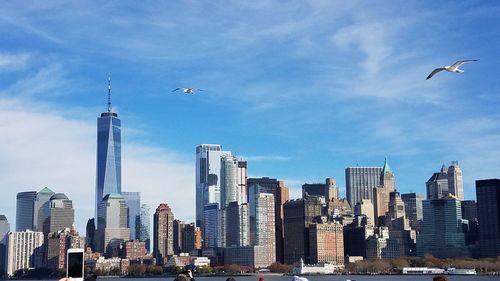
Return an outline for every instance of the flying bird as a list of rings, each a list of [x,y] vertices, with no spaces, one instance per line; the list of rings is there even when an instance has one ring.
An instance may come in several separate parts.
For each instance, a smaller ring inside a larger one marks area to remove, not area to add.
[[[451,66],[447,66],[434,69],[427,77],[426,80],[430,79],[432,77],[437,73],[445,70],[449,72],[463,73],[464,71],[458,68],[462,65],[466,63],[477,61],[479,60],[460,60],[458,61],[457,61],[453,64]]]
[[[179,90],[186,94],[193,94],[198,91],[205,91],[201,89],[191,88],[187,88],[179,87],[175,89],[171,92],[174,92]]]

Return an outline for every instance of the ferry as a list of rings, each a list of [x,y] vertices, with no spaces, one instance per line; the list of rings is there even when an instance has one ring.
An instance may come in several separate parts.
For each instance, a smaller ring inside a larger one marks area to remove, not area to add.
[[[448,268],[444,273],[444,274],[455,275],[477,275],[477,273],[475,269],[464,269]]]

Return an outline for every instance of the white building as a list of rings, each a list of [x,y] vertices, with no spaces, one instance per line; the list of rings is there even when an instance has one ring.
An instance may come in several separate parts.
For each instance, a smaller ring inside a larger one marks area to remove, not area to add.
[[[12,276],[18,269],[24,269],[33,268],[41,266],[43,255],[41,250],[44,240],[44,236],[42,232],[25,231],[23,232],[9,232],[7,244],[7,275]]]
[[[309,265],[304,264],[303,259],[301,258],[298,266],[293,268],[293,274],[296,275],[305,275],[310,274],[308,275],[317,274],[331,274],[335,273],[335,272],[343,269],[343,266],[334,265],[329,263],[321,263],[317,264]]]

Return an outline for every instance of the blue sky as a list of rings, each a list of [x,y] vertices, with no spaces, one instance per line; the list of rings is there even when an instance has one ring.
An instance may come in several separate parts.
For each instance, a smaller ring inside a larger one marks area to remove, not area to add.
[[[92,214],[95,183],[95,124],[97,116],[106,109],[107,74],[111,71],[114,108],[122,119],[123,147],[123,191],[142,191],[143,202],[155,207],[161,202],[170,203],[179,218],[191,221],[194,216],[194,148],[199,143],[218,143],[249,161],[249,175],[274,177],[285,180],[296,197],[303,182],[321,182],[327,177],[335,177],[340,187],[345,188],[344,169],[348,166],[381,166],[386,155],[396,176],[397,189],[403,192],[414,191],[425,193],[425,181],[444,164],[457,160],[463,169],[466,198],[475,198],[474,179],[500,177],[500,81],[497,66],[500,62],[500,5],[493,1],[169,1],[145,3],[134,1],[24,1],[3,3],[0,15],[0,184],[5,193],[0,202],[9,220],[14,223],[15,193],[47,186],[58,192],[65,192],[75,203],[79,230]],[[463,66],[464,74],[441,73],[426,81],[431,70],[463,58],[480,60]],[[198,95],[184,95],[170,91],[183,86],[205,89]]]

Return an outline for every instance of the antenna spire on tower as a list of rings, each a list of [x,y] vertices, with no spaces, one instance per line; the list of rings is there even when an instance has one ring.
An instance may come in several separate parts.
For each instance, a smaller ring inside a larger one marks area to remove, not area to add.
[[[111,112],[111,82],[110,73],[108,73],[108,112]]]

